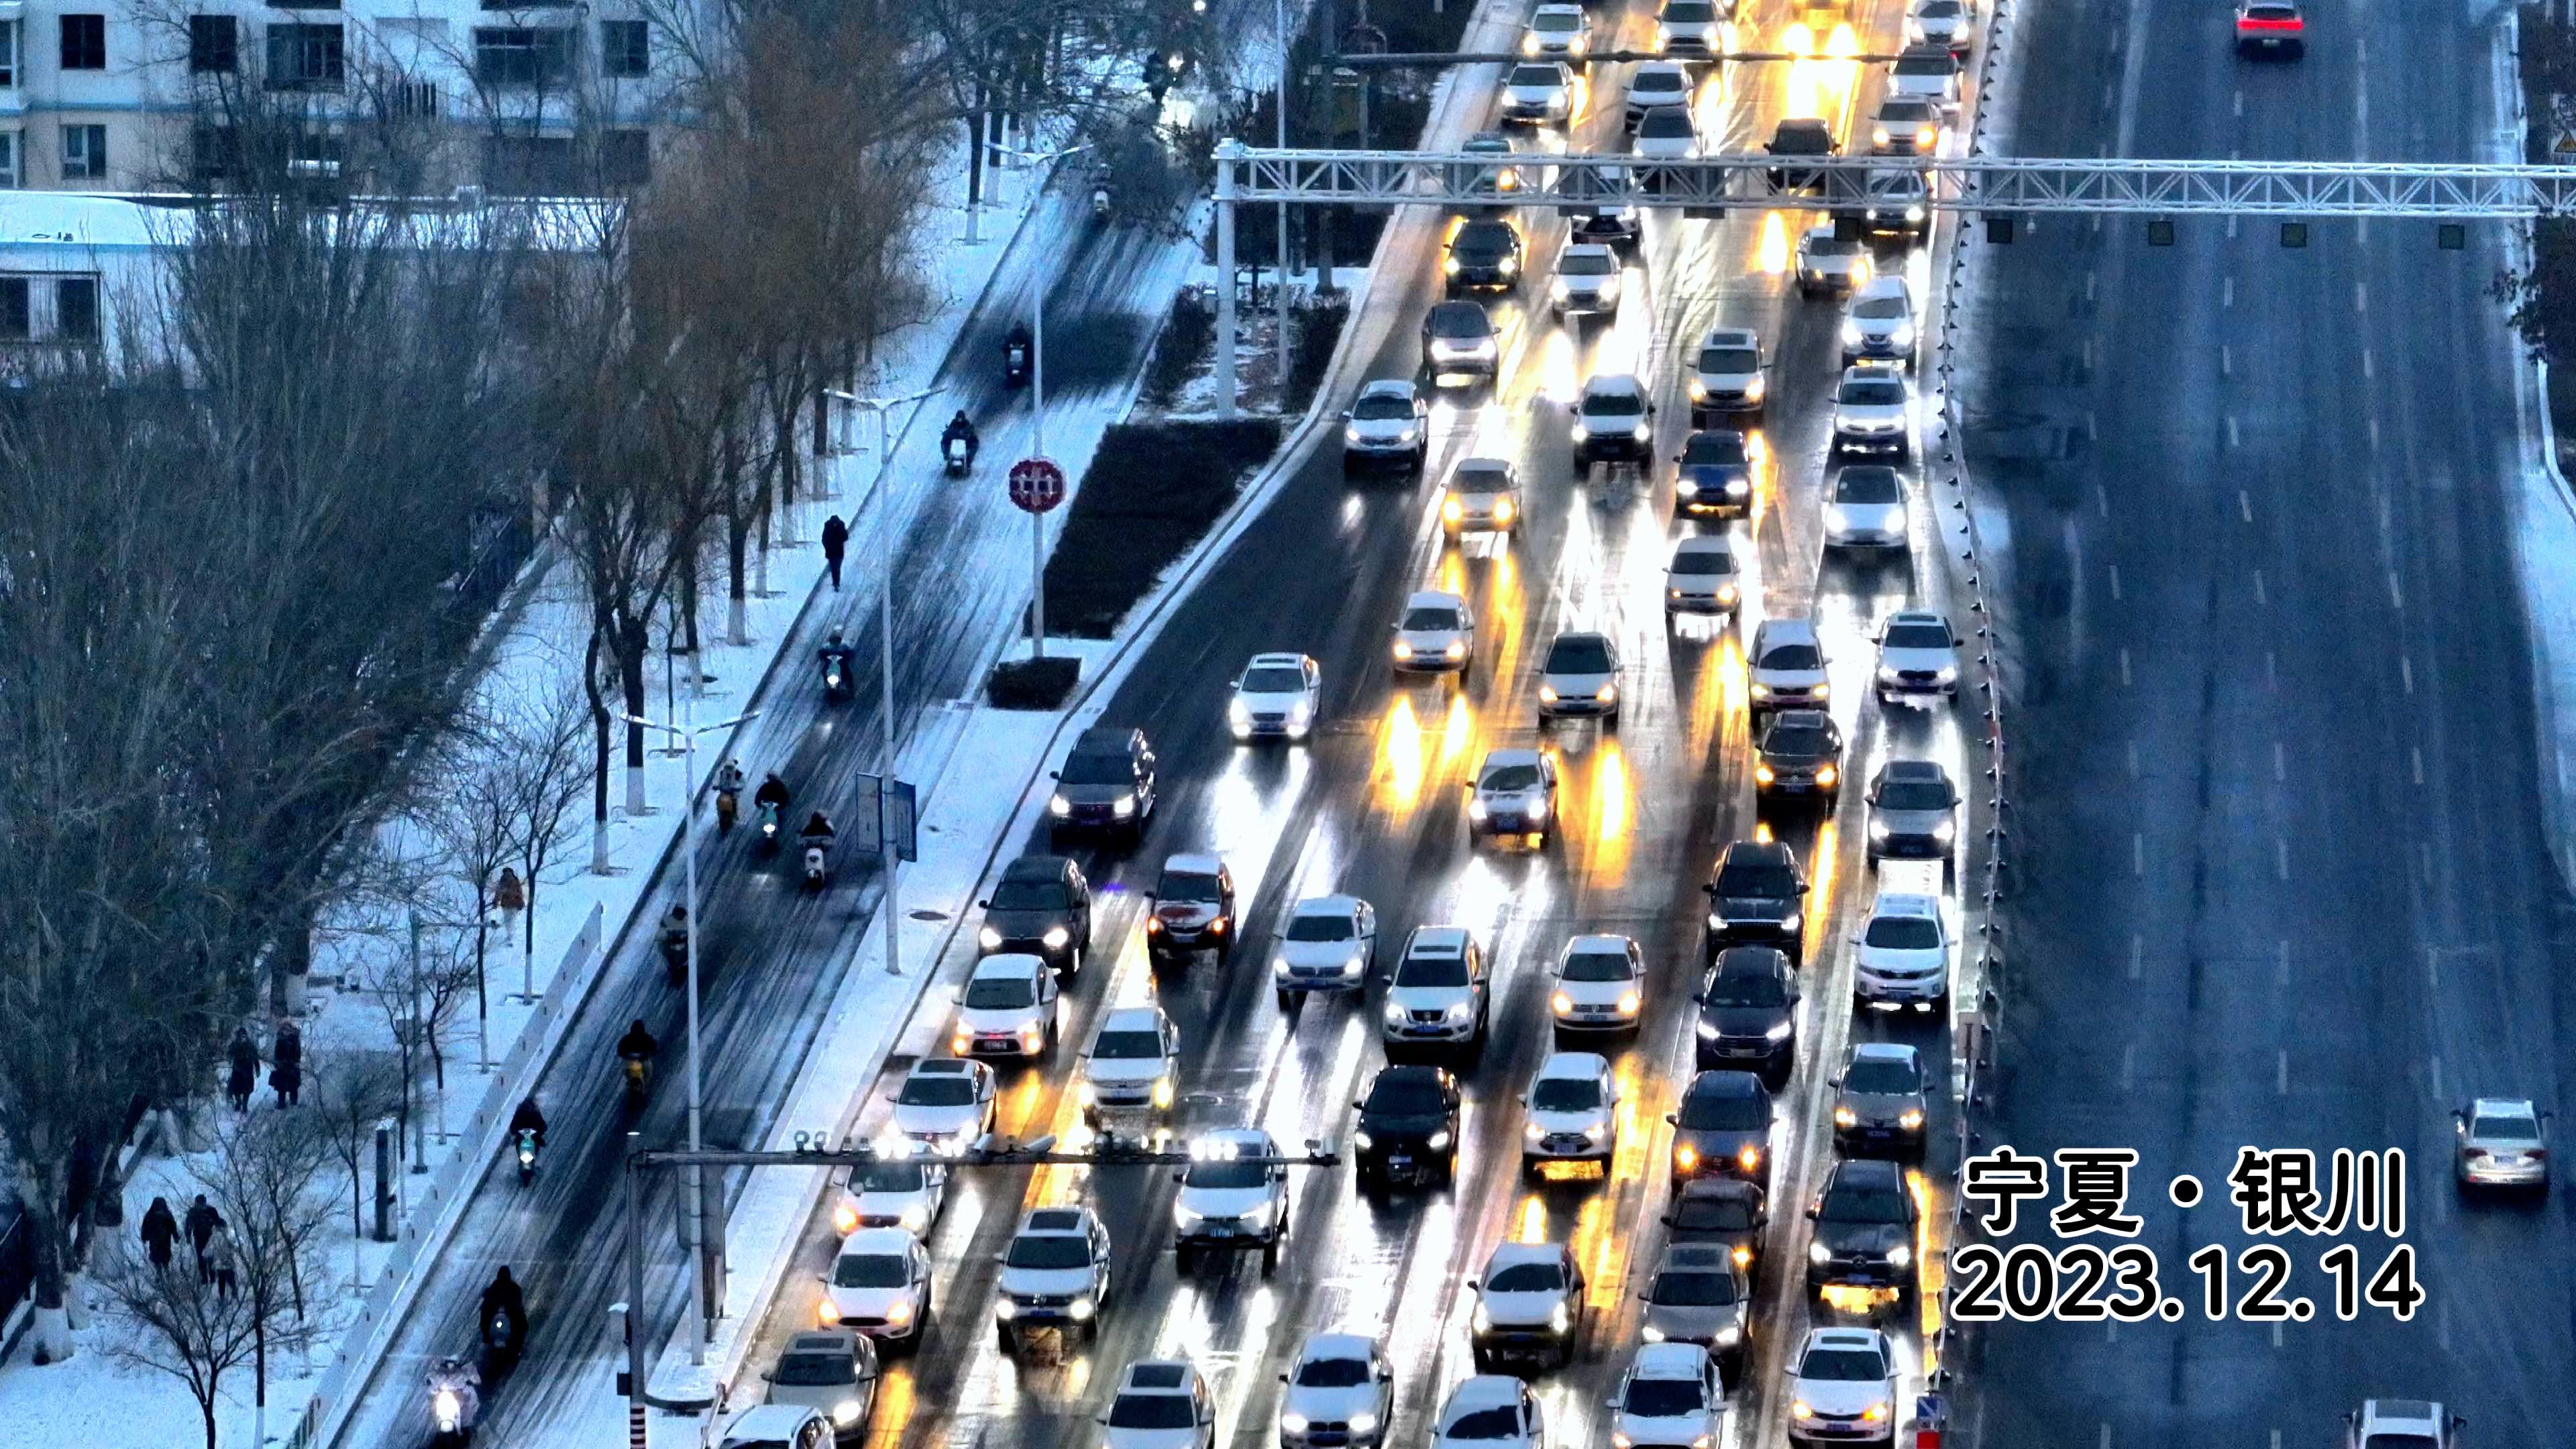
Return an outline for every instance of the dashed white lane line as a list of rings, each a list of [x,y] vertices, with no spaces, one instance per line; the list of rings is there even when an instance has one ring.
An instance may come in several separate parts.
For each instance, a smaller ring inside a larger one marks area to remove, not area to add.
[[[2122,685],[2127,688],[2133,684],[2130,652],[2123,646],[2118,652],[2119,672]]]
[[[2289,1089],[2289,1066],[2286,1048],[2278,1050],[2276,1057],[2276,1094],[2287,1096]]]
[[[2102,518],[2106,519],[2110,518],[2110,511],[2106,488],[2098,482],[2096,486],[2098,512]]]
[[[2223,278],[2222,285],[2222,308],[2232,308],[2234,287],[2232,275]]]
[[[2283,1325],[2275,1320],[2269,1327],[2270,1344],[2273,1349],[2277,1350],[2283,1347]]]
[[[2132,933],[2128,979],[2135,980],[2141,979],[2143,971],[2143,962],[2144,942],[2142,933]]]
[[[2106,112],[2112,110],[2116,104],[2116,85],[2114,80],[2106,78],[2101,95],[2101,108]]]
[[[2221,377],[2232,376],[2232,348],[2226,344],[2221,345]]]
[[[2419,855],[2421,866],[2421,877],[2428,886],[2433,883],[2435,876],[2433,848],[2429,841],[2419,842]]]
[[[2283,881],[2289,880],[2289,861],[2286,838],[2276,836],[2276,877]]]
[[[2402,654],[2400,658],[2401,680],[2404,692],[2410,695],[2414,692],[2414,683],[2411,668],[2411,663],[2408,657]]]
[[[2367,419],[2367,437],[2370,448],[2375,451],[2380,447],[2380,432],[2378,419],[2374,416]]]
[[[2082,365],[2087,372],[2091,371],[2095,365],[2095,346],[2093,338],[2087,337],[2082,343],[2080,351]]]
[[[2116,564],[2107,565],[2109,588],[2111,596],[2115,602],[2122,598],[2122,591],[2119,571]]]
[[[2393,607],[2402,611],[2404,606],[2404,597],[2396,572],[2392,568],[2386,573]]]
[[[2368,309],[2368,292],[2366,282],[2356,281],[2354,285],[2355,308],[2357,313],[2366,313]]]
[[[2431,1095],[2437,1102],[2447,1100],[2447,1095],[2444,1090],[2441,1059],[2437,1053],[2428,1059],[2428,1076]]]
[[[2237,418],[2232,414],[2228,414],[2224,420],[2230,448],[2236,448],[2242,445]]]
[[[2134,1071],[2136,1047],[2133,1042],[2124,1046],[2121,1061],[2119,1075],[2119,1088],[2125,1092],[2132,1088],[2134,1081]]]
[[[2419,787],[2426,783],[2420,746],[2410,746],[2410,758],[2413,783]]]
[[[2226,235],[2230,239],[2237,237],[2239,217],[2231,211],[2227,219]]]
[[[2437,1302],[2436,1315],[2437,1345],[2446,1356],[2451,1350],[2447,1299]],[[2444,1193],[2435,1193],[2435,1197],[2444,1197],[2449,1195]]]
[[[2129,778],[2138,779],[2141,772],[2141,759],[2139,749],[2135,739],[2127,742],[2127,761]]]
[[[2276,942],[2276,982],[2286,987],[2290,978],[2290,956],[2291,942],[2284,937]]]
[[[2276,739],[2272,746],[2274,773],[2277,782],[2286,782],[2286,752],[2284,744]]]
[[[2088,437],[2088,441],[2098,443],[2100,439],[2098,416],[2089,409],[2085,414],[2085,423]]]
[[[2266,650],[2266,668],[2267,690],[2278,692],[2277,651]]]
[[[2373,349],[2365,347],[2361,357],[2362,369],[2366,380],[2375,377],[2375,357]]]
[[[2106,1421],[2100,1424],[2099,1449],[2112,1449],[2112,1428]]]
[[[2264,574],[2262,570],[2258,569],[2252,572],[2253,591],[2258,605],[2266,605],[2268,601]]]
[[[2239,90],[2234,93],[2232,103],[2232,113],[2235,118],[2242,118],[2244,111],[2244,94]]]
[[[2098,271],[2088,271],[2085,284],[2085,299],[2088,304],[2093,303],[2096,299],[2098,283]]]
[[[2427,948],[2426,959],[2429,989],[2437,995],[2441,986],[2439,973],[2440,957],[2439,948]]]
[[[2240,489],[2239,497],[2240,505],[2240,514],[2243,521],[2249,524],[2253,521],[2250,499],[2250,493],[2246,490]]]
[[[2133,876],[2143,878],[2144,862],[2143,834],[2133,831]]]

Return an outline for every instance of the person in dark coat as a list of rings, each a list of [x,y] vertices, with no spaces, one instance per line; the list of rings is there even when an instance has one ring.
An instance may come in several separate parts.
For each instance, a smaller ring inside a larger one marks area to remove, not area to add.
[[[272,1054],[276,1065],[280,1067],[292,1066],[300,1068],[302,1055],[302,1042],[299,1028],[290,1021],[281,1025],[274,1040]]]
[[[227,1092],[237,1110],[247,1111],[250,1097],[256,1085],[259,1055],[245,1028],[237,1028],[229,1048],[230,1065]]]
[[[269,1082],[277,1096],[278,1105],[282,1107],[292,1107],[300,1104],[301,1072],[300,1064],[281,1061],[270,1071]]]
[[[849,528],[837,513],[826,520],[821,533],[821,541],[832,586],[836,592],[840,590],[842,566],[849,537]]]
[[[185,1230],[193,1249],[201,1283],[212,1281],[207,1259],[207,1247],[216,1230],[222,1223],[221,1216],[202,1193],[196,1196],[184,1219]]]
[[[156,1269],[167,1269],[172,1265],[174,1244],[179,1234],[179,1227],[176,1217],[164,1197],[156,1196],[144,1215],[140,1225],[140,1236],[146,1246],[149,1260]]]

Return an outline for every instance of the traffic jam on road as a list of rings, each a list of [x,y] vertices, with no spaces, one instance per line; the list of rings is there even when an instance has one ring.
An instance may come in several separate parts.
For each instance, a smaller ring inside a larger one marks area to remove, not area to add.
[[[1956,1191],[1951,1008],[1974,994],[1966,790],[1979,765],[1958,684],[1971,630],[1956,622],[1920,471],[1930,224],[1917,158],[1955,145],[1979,8],[1967,0],[1774,6],[1538,4],[1464,146],[1493,159],[1484,205],[1442,219],[1420,248],[1389,239],[1371,308],[1405,308],[1321,453],[1054,766],[1044,825],[993,875],[956,988],[928,992],[860,1126],[876,1158],[834,1188],[752,1354],[774,1404],[814,1406],[847,1442],[1372,1445],[1893,1443],[1937,1382],[1942,1251]],[[1850,203],[1713,220],[1605,202],[1578,215],[1512,204],[1521,171],[1572,150],[1662,160],[1768,145],[1775,155],[1879,154],[1890,169]],[[975,1145],[1044,1137],[1060,1152],[1150,1143],[1178,1162],[986,1166]],[[1824,58],[1775,65],[1722,59],[1759,41]],[[1830,57],[1904,50],[1892,68]]]

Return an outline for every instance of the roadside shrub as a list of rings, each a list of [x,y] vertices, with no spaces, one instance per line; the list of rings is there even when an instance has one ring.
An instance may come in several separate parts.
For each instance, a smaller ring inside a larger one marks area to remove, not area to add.
[[[1080,660],[1068,656],[1052,656],[1011,661],[997,665],[988,682],[987,693],[990,704],[999,709],[1051,711],[1061,707],[1080,679]]]

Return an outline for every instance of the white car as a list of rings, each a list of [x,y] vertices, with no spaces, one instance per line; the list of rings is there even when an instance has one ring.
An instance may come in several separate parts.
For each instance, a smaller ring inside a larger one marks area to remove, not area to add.
[[[1568,941],[1555,966],[1556,983],[1550,998],[1551,1019],[1559,1032],[1605,1031],[1632,1032],[1640,1026],[1645,980],[1641,948],[1633,939],[1616,935],[1579,935]]]
[[[1276,1141],[1260,1129],[1231,1129],[1207,1133],[1190,1143],[1191,1164],[1177,1174],[1180,1184],[1173,1205],[1176,1257],[1186,1273],[1196,1252],[1258,1247],[1265,1276],[1274,1271],[1291,1224],[1287,1166],[1262,1160],[1284,1155]]]
[[[1748,656],[1749,711],[1757,715],[1775,709],[1827,707],[1830,697],[1826,655],[1813,624],[1805,619],[1765,619],[1757,626]]]
[[[960,996],[949,1045],[955,1056],[1036,1058],[1053,1052],[1059,1028],[1057,975],[1042,956],[1006,952],[982,959],[971,973]]]
[[[803,1403],[762,1404],[742,1411],[729,1422],[716,1440],[717,1449],[820,1449],[836,1439],[831,1419],[824,1411]]]
[[[1891,96],[1882,103],[1871,127],[1871,153],[1880,156],[1932,157],[1938,154],[1946,127],[1940,109],[1930,101],[1915,97]]]
[[[1799,1443],[1895,1442],[1896,1435],[1896,1362],[1888,1340],[1880,1330],[1861,1328],[1810,1329],[1789,1367],[1790,1438]]]
[[[880,1377],[878,1358],[870,1340],[857,1332],[837,1328],[792,1333],[766,1380],[765,1404],[795,1410],[811,1410],[829,1416],[833,1434],[845,1443],[864,1440]]]
[[[1852,292],[1872,279],[1875,270],[1869,251],[1859,238],[1841,238],[1830,224],[1811,227],[1803,231],[1795,248],[1794,267],[1800,294],[1811,296],[1820,292]]]
[[[1418,591],[1408,597],[1402,614],[1393,629],[1392,660],[1397,671],[1466,673],[1472,666],[1475,624],[1472,610],[1462,596],[1438,591]]]
[[[1278,949],[1273,964],[1273,981],[1279,1007],[1286,1011],[1304,994],[1316,992],[1348,992],[1360,990],[1375,961],[1376,923],[1374,908],[1364,900],[1346,895],[1334,895],[1297,901],[1280,929]]]
[[[1623,459],[1643,463],[1652,459],[1655,407],[1642,382],[1633,374],[1602,373],[1588,378],[1579,394],[1569,432],[1574,466],[1578,474],[1599,459]]]
[[[1124,1371],[1107,1412],[1102,1416],[1104,1449],[1214,1449],[1217,1435],[1215,1402],[1204,1379],[1192,1364],[1183,1360],[1150,1360],[1133,1363]]]
[[[1929,703],[1957,696],[1960,673],[1958,650],[1962,642],[1945,614],[1926,610],[1908,610],[1892,614],[1881,627],[1875,689],[1882,704],[1909,702]]]
[[[1892,553],[1909,548],[1909,517],[1903,481],[1893,468],[1875,465],[1852,465],[1837,471],[1823,512],[1825,548],[1831,551]]]
[[[1687,389],[1691,404],[1693,426],[1700,426],[1705,419],[1724,415],[1763,414],[1767,391],[1767,366],[1758,334],[1748,328],[1715,326],[1704,335],[1693,357]]]
[[[997,1085],[991,1068],[980,1061],[949,1059],[925,1059],[912,1066],[895,1098],[891,1126],[898,1139],[915,1151],[958,1157],[993,1130],[996,1114]]]
[[[1441,508],[1443,532],[1455,536],[1471,532],[1500,532],[1518,534],[1523,509],[1517,473],[1512,463],[1496,458],[1470,457],[1456,464],[1445,487]]]
[[[1471,1317],[1471,1352],[1479,1374],[1495,1362],[1511,1358],[1542,1357],[1560,1366],[1571,1362],[1580,1339],[1584,1307],[1584,1280],[1578,1263],[1564,1244],[1507,1242],[1493,1248],[1480,1275],[1466,1285],[1478,1295],[1478,1305]]]
[[[1639,64],[1632,74],[1625,97],[1625,128],[1633,132],[1647,110],[1661,106],[1690,106],[1697,88],[1685,66],[1676,61],[1650,61]]]
[[[1656,19],[1656,49],[1659,54],[1705,60],[1718,55],[1724,47],[1723,21],[1719,7],[1713,0],[1665,0]],[[1725,8],[1730,14],[1734,7],[1731,0]]]
[[[1530,1386],[1518,1377],[1480,1373],[1457,1384],[1441,1406],[1433,1430],[1431,1449],[1544,1449],[1546,1441],[1542,1408]]]
[[[1547,3],[1536,7],[1527,26],[1521,46],[1521,54],[1532,59],[1564,61],[1580,65],[1588,54],[1591,41],[1590,17],[1581,4]]]
[[[1573,81],[1570,69],[1561,61],[1540,60],[1515,63],[1505,75],[1502,90],[1500,119],[1534,125],[1563,124],[1569,120],[1572,106]]]
[[[1618,683],[1621,667],[1617,649],[1606,634],[1579,631],[1557,635],[1542,664],[1538,692],[1538,716],[1542,728],[1550,720],[1567,717],[1598,717],[1611,729],[1617,724],[1622,699]]]
[[[1411,933],[1387,984],[1381,1019],[1381,1037],[1392,1061],[1401,1048],[1466,1048],[1471,1054],[1482,1046],[1489,1022],[1490,990],[1486,956],[1467,928],[1452,926],[1420,926]]]
[[[1854,938],[1854,996],[1861,1006],[1908,1006],[1927,1011],[1946,998],[1952,942],[1937,898],[1929,895],[1881,891],[1861,931]]]
[[[1969,12],[1960,0],[1917,0],[1907,20],[1906,37],[1909,46],[1936,45],[1946,47],[1955,55],[1970,48],[1974,36]]]
[[[998,1342],[1004,1353],[1016,1352],[1022,1332],[1032,1328],[1050,1328],[1073,1334],[1096,1334],[1098,1316],[1110,1293],[1111,1240],[1097,1216],[1087,1207],[1056,1207],[1031,1210],[1003,1253],[995,1304]]]
[[[1639,1348],[1609,1405],[1614,1410],[1612,1443],[1619,1449],[1711,1449],[1724,1416],[1724,1387],[1715,1361],[1701,1345],[1683,1342],[1649,1343]]]
[[[2441,1403],[2398,1399],[2375,1399],[2365,1401],[2359,1411],[2346,1413],[2347,1449],[2455,1449],[2454,1431],[2466,1423],[2463,1417],[2449,1414]]]
[[[1346,473],[1364,464],[1399,462],[1409,471],[1419,473],[1427,457],[1428,409],[1413,381],[1399,379],[1379,379],[1364,384],[1345,418],[1343,460]]]
[[[1700,153],[1700,139],[1690,111],[1681,105],[1651,109],[1642,115],[1634,133],[1632,151],[1642,162],[1693,160]]]
[[[1560,320],[1575,314],[1616,314],[1622,297],[1622,268],[1618,258],[1609,245],[1597,243],[1569,242],[1561,251],[1550,287],[1551,309]]]
[[[2455,1159],[2455,1176],[2460,1187],[2516,1187],[2546,1191],[2548,1184],[2548,1154],[2545,1124],[2549,1114],[2539,1111],[2529,1099],[2480,1098],[2454,1113],[2458,1138]]]
[[[1169,1112],[1176,1098],[1178,1067],[1176,1029],[1159,1005],[1149,1004],[1116,1009],[1107,1014],[1085,1057],[1079,1099],[1086,1120],[1096,1126],[1105,1114],[1122,1111]]]
[[[1238,742],[1269,736],[1300,742],[1309,736],[1320,709],[1320,670],[1314,658],[1296,653],[1265,653],[1254,656],[1233,682],[1227,714],[1230,731]]]
[[[1542,751],[1526,749],[1500,749],[1487,752],[1471,785],[1466,812],[1471,839],[1480,836],[1527,836],[1540,845],[1556,825],[1558,775],[1554,760]]]
[[[1893,360],[1901,365],[1910,365],[1916,343],[1916,313],[1907,282],[1900,276],[1874,277],[1857,288],[1840,334],[1844,367],[1865,359]]]
[[[1556,1052],[1544,1059],[1522,1099],[1525,1109],[1522,1160],[1525,1173],[1548,1161],[1596,1162],[1606,1171],[1616,1152],[1619,1099],[1607,1060],[1595,1052]]]
[[[1948,43],[1907,47],[1892,65],[1888,80],[1888,95],[1918,97],[1932,101],[1946,110],[1956,110],[1961,100],[1958,59]]]
[[[1733,615],[1740,606],[1742,583],[1729,540],[1722,534],[1687,535],[1677,542],[1666,576],[1665,609],[1668,616],[1686,613]]]
[[[1392,1415],[1394,1376],[1386,1356],[1376,1341],[1359,1334],[1320,1331],[1306,1337],[1289,1369],[1283,1373],[1278,1425],[1282,1449],[1368,1449],[1382,1442]]]
[[[849,1168],[833,1211],[834,1230],[844,1237],[865,1227],[900,1227],[917,1235],[927,1235],[943,1208],[948,1169],[937,1160],[908,1154],[885,1155]]]
[[[1846,368],[1836,391],[1832,416],[1832,446],[1835,453],[1888,452],[1901,459],[1910,453],[1911,400],[1904,373],[1896,364],[1884,363],[1857,363]]]
[[[816,1314],[820,1327],[844,1327],[906,1351],[919,1347],[930,1313],[931,1274],[929,1257],[917,1236],[902,1227],[862,1228],[844,1238],[839,1247]]]

